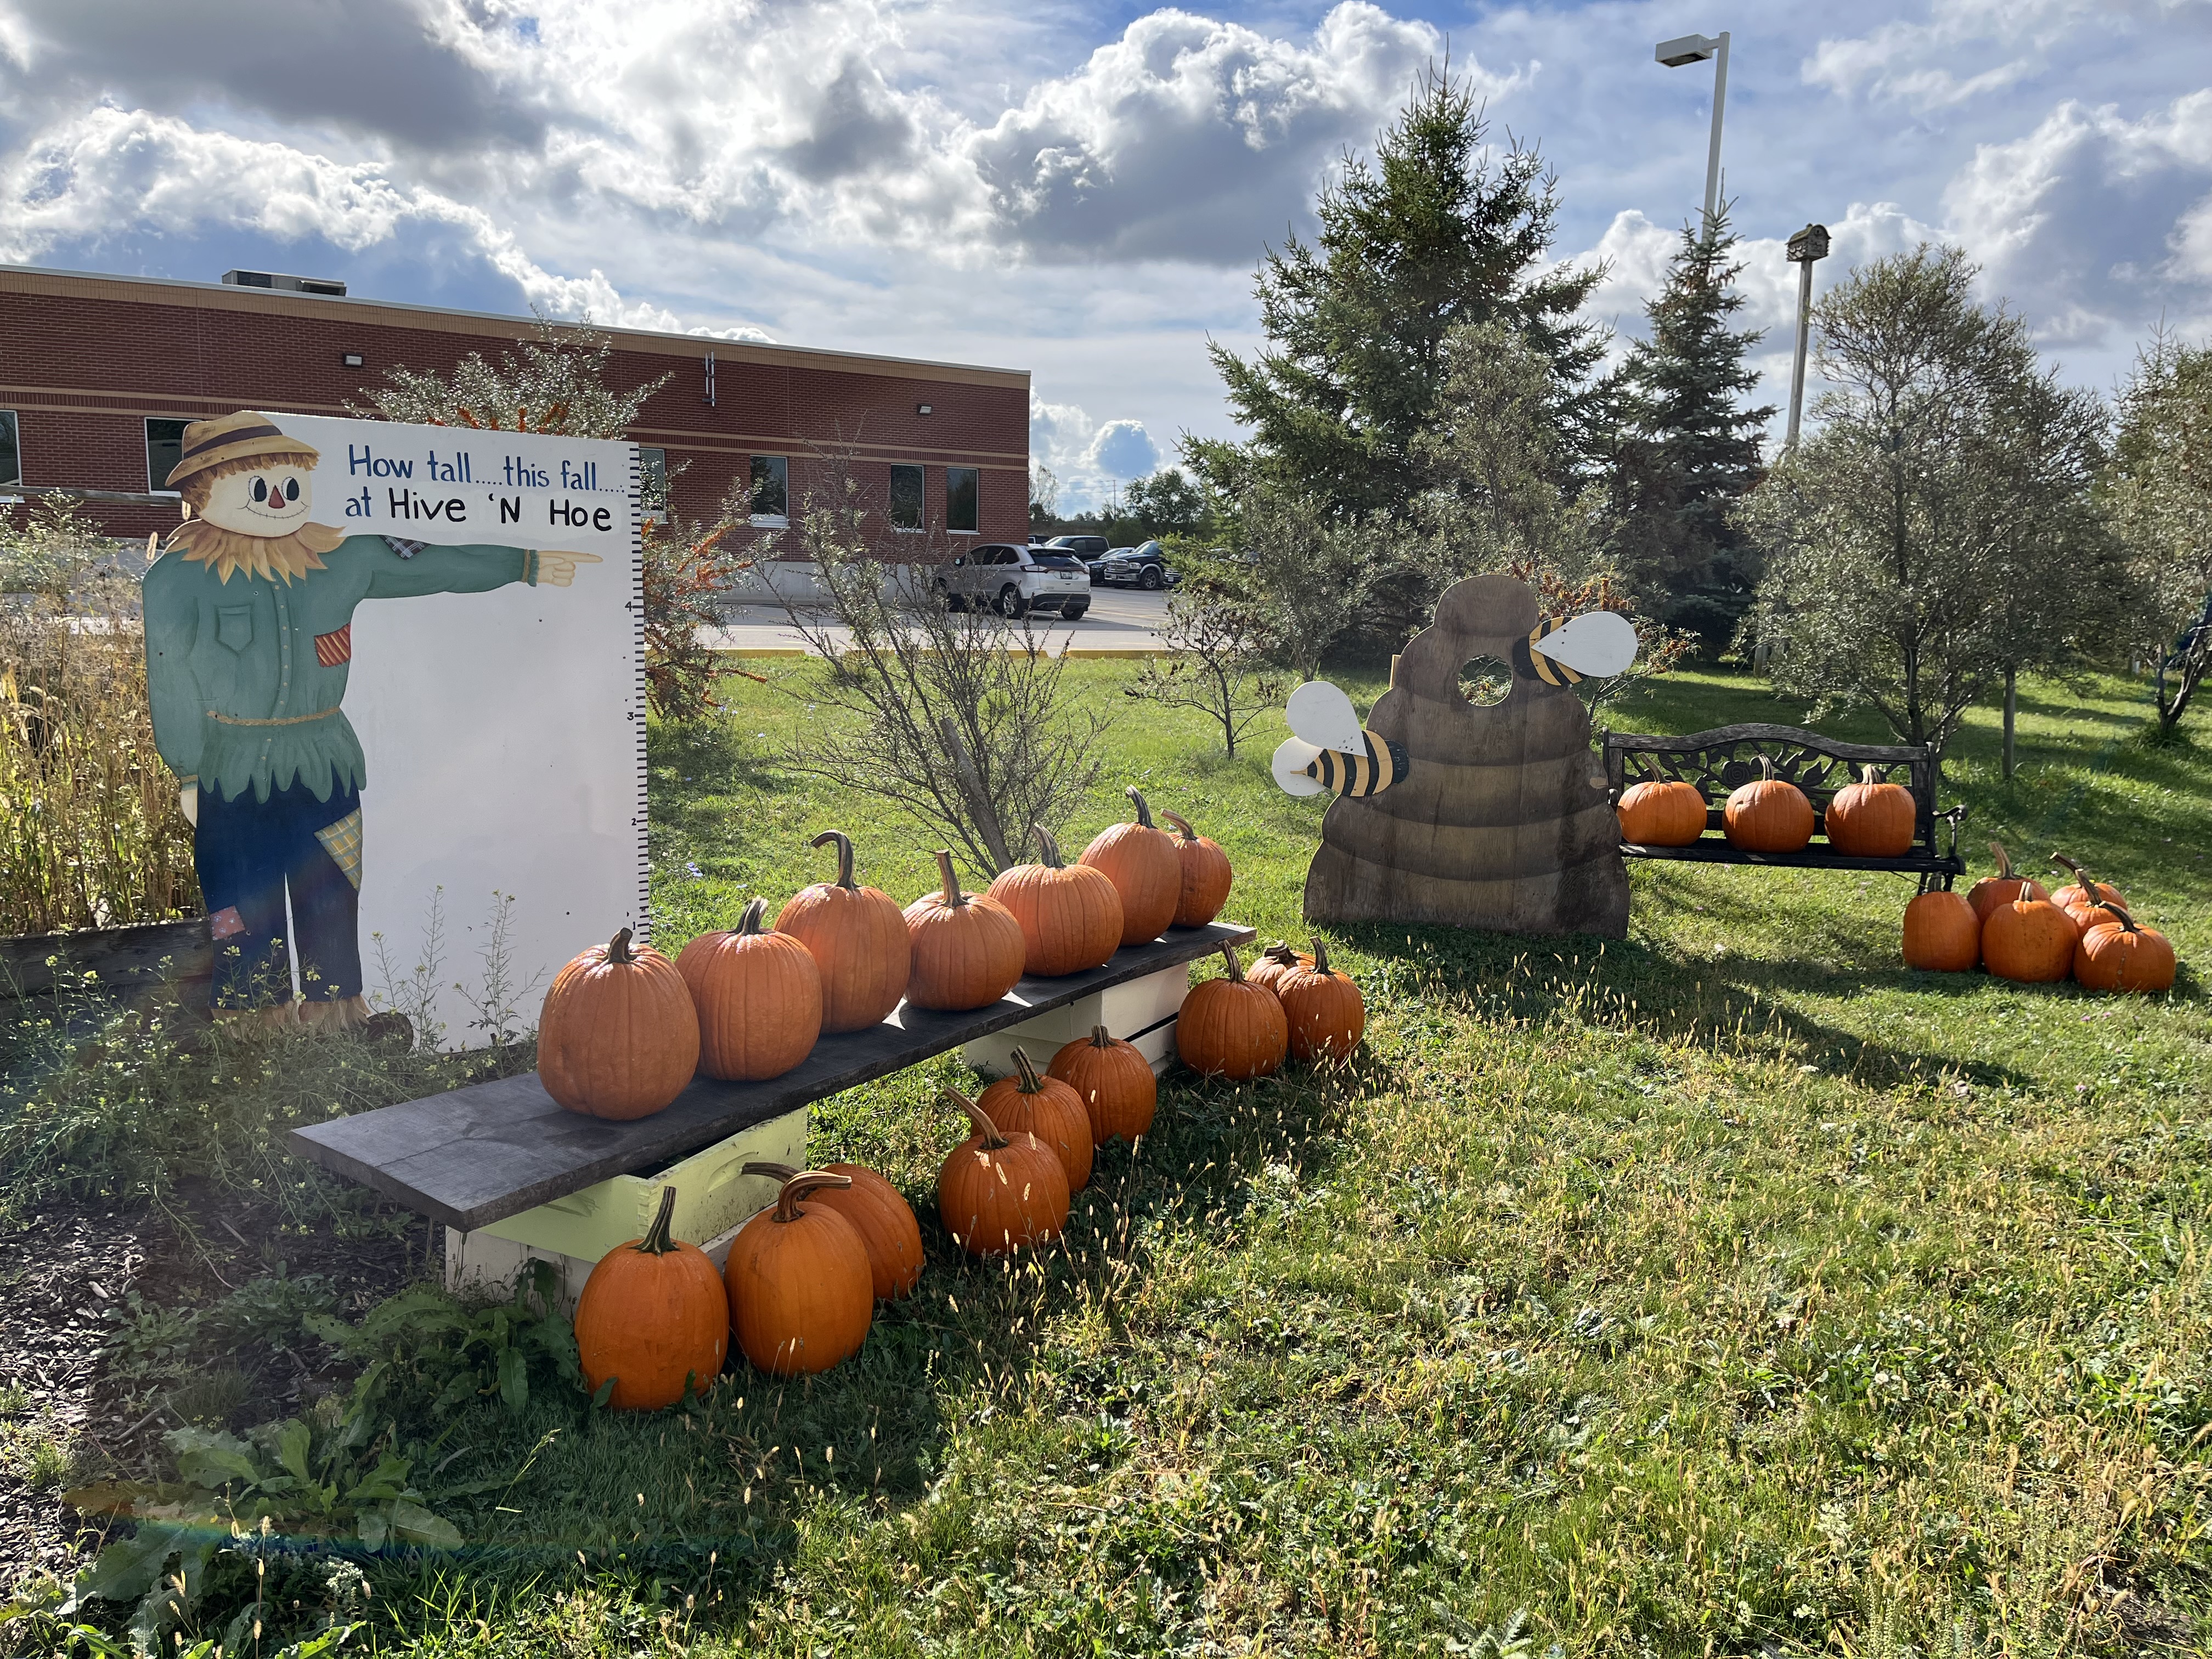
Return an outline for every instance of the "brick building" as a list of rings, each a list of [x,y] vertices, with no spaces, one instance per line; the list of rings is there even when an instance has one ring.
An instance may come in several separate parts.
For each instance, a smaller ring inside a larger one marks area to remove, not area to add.
[[[184,423],[246,407],[343,416],[395,367],[446,372],[473,351],[491,359],[534,332],[531,320],[343,296],[342,285],[234,272],[223,283],[109,276],[0,264],[0,495],[53,485],[86,492],[90,510],[118,537],[171,529],[179,517],[164,483]],[[1019,542],[1027,538],[1029,373],[615,328],[610,378],[622,388],[666,377],[627,435],[665,462],[677,509],[703,516],[741,485],[760,537],[784,524],[835,456],[867,491],[883,555],[901,557],[908,533],[917,550],[943,536]]]

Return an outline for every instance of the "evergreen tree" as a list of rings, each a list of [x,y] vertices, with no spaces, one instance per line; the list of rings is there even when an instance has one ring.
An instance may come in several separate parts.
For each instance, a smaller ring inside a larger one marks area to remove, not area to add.
[[[1759,378],[1744,360],[1762,334],[1727,326],[1745,300],[1735,284],[1742,267],[1723,207],[1708,225],[1685,229],[1660,294],[1646,306],[1650,337],[1632,345],[1621,378],[1622,430],[1612,459],[1617,559],[1644,599],[1667,623],[1696,636],[1709,655],[1725,648],[1753,599],[1759,573],[1757,551],[1731,520],[1734,504],[1764,476],[1759,434],[1775,410],[1744,403]]]
[[[1400,507],[1424,484],[1413,441],[1431,415],[1444,373],[1444,337],[1458,326],[1502,322],[1546,357],[1556,382],[1557,413],[1575,458],[1590,452],[1582,429],[1594,422],[1599,395],[1587,382],[1605,346],[1601,331],[1577,316],[1602,270],[1540,269],[1555,238],[1556,185],[1534,149],[1516,143],[1494,156],[1487,148],[1487,126],[1471,92],[1446,70],[1427,71],[1400,117],[1380,135],[1373,158],[1350,159],[1340,181],[1322,189],[1317,206],[1319,239],[1267,252],[1255,278],[1268,347],[1249,362],[1217,344],[1210,348],[1232,410],[1254,434],[1248,445],[1195,441],[1187,450],[1211,488],[1235,495],[1260,476],[1315,494],[1337,510],[1359,515]]]

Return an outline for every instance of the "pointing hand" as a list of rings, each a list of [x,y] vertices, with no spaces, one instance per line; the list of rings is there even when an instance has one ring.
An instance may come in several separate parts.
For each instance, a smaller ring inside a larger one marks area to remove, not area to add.
[[[537,555],[537,582],[541,586],[567,586],[572,583],[579,564],[596,564],[603,562],[600,556],[587,552],[540,550]]]

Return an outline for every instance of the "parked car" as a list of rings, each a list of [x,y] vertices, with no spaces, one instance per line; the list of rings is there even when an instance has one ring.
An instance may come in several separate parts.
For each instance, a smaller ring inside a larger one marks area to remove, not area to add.
[[[1015,619],[1035,611],[1057,613],[1063,620],[1074,621],[1085,614],[1090,605],[1089,581],[1082,563],[1074,555],[1055,550],[987,543],[962,554],[940,568],[937,585],[952,610],[988,607]]]
[[[1094,586],[1133,586],[1146,591],[1157,591],[1178,584],[1180,576],[1167,562],[1159,542],[1151,539],[1135,547],[1112,550],[1088,567]]]
[[[1069,553],[1087,562],[1104,556],[1109,550],[1109,540],[1102,536],[1089,534],[1067,534],[1053,538],[1044,544],[1054,550]]]

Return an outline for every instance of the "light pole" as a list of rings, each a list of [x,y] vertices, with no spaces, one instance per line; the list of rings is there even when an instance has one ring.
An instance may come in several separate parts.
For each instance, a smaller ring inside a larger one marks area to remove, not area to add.
[[[1830,234],[1824,225],[1812,222],[1788,240],[1787,259],[1801,265],[1800,289],[1785,452],[1794,450],[1799,437],[1808,344],[1814,263],[1828,256],[1831,244]]]
[[[1655,60],[1668,67],[1679,67],[1711,58],[1716,61],[1713,107],[1704,209],[1705,225],[1709,234],[1717,210],[1723,110],[1730,35],[1725,30],[1716,38],[1693,34],[1660,43],[1655,49]]]

